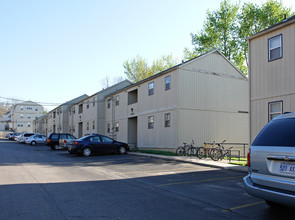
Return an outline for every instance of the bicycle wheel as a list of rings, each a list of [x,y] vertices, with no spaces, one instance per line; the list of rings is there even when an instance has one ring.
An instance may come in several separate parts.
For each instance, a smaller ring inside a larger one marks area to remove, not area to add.
[[[216,148],[212,148],[209,153],[209,155],[212,160],[217,161],[221,159],[222,157],[222,152],[221,150]]]
[[[200,147],[197,152],[197,157],[201,159],[203,159],[205,157],[206,151],[204,147]]]
[[[196,156],[197,154],[197,148],[195,147],[190,147],[188,151],[188,155],[191,156]]]
[[[176,155],[180,156],[184,156],[185,152],[185,151],[184,147],[181,146],[177,148],[176,151]]]

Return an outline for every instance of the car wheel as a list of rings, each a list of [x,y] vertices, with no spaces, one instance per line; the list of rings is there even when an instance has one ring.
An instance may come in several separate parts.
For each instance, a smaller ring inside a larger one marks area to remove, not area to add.
[[[90,156],[91,154],[91,149],[87,147],[82,150],[82,155],[86,157]]]
[[[119,152],[119,154],[126,154],[126,148],[122,146],[120,146],[118,150]]]
[[[36,141],[32,141],[31,144],[33,146],[37,145],[36,144]]]

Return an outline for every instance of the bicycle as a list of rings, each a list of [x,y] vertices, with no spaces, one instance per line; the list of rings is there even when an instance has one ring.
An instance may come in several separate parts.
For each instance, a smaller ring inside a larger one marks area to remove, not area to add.
[[[212,150],[210,156],[212,160],[216,161],[221,160],[226,157],[227,158],[231,157],[231,153],[230,149],[232,149],[232,147],[231,147],[227,149],[224,148],[223,144],[226,140],[225,139],[222,143],[216,144],[219,146],[213,149]]]
[[[193,139],[191,144],[183,143],[183,146],[178,147],[176,150],[176,154],[179,156],[183,156],[188,155],[188,156],[195,155],[196,153],[196,148],[192,145],[194,145],[194,142]]]
[[[212,144],[212,145],[208,143],[205,142],[204,145],[204,147],[200,147],[197,152],[197,157],[200,159],[204,159],[202,158],[210,156],[210,151],[214,148],[215,144],[215,140]],[[207,146],[211,145],[210,146],[210,147]]]

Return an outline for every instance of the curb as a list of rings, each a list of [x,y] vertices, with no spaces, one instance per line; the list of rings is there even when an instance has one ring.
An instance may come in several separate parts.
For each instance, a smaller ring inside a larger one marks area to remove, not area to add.
[[[244,166],[235,165],[222,162],[220,162],[209,160],[205,160],[188,157],[174,156],[169,156],[153,154],[142,153],[132,152],[128,152],[128,154],[142,156],[154,158],[158,158],[170,160],[174,160],[176,161],[190,163],[207,166],[217,168],[227,169],[231,170],[244,172],[248,172],[248,167]]]

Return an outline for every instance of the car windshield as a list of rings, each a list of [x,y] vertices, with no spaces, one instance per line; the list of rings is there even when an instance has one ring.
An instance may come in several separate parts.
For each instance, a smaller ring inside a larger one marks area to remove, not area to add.
[[[295,146],[295,118],[293,118],[285,119],[287,118],[283,119],[274,120],[270,122],[263,128],[254,141],[252,145],[253,146]]]

